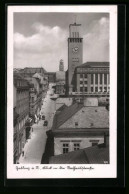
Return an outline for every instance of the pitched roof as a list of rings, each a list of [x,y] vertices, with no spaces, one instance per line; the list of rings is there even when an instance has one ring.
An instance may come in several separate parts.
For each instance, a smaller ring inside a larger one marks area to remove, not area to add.
[[[100,67],[98,66],[103,67],[109,67],[109,62],[87,62],[81,65],[76,67],[77,68],[83,67],[81,68],[86,67]]]
[[[82,131],[84,128],[86,132],[86,129],[97,129],[103,128],[101,129],[109,128],[109,113],[107,109],[103,106],[99,107],[88,107],[81,104],[76,103],[66,108],[59,113],[61,114],[56,114],[54,118],[53,127],[52,129],[55,131],[58,130],[65,131],[68,129],[77,129]],[[77,126],[76,127],[75,122],[77,122]],[[77,113],[78,115],[75,114]],[[70,130],[69,131],[70,133]]]
[[[70,117],[80,110],[83,106],[84,105],[76,103],[74,104],[73,104],[70,106],[66,108],[61,112],[59,113],[61,114],[56,114],[54,118],[53,125],[52,129],[53,127],[53,129],[56,128],[56,129],[69,119]]]
[[[99,145],[82,149],[75,151],[70,152],[65,154],[58,155],[50,157],[49,162],[51,164],[102,164],[106,161],[109,162],[109,146],[105,147],[104,144],[99,144]]]
[[[62,111],[69,106],[66,105],[66,104],[64,104],[55,111]]]

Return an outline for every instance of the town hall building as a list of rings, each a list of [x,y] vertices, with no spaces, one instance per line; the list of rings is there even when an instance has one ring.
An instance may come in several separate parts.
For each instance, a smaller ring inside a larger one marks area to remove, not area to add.
[[[94,96],[105,96],[109,97],[110,87],[110,81],[109,66],[110,66],[109,62],[104,62],[106,61],[100,62],[94,62],[90,61],[85,63],[83,63],[83,39],[80,32],[81,30],[81,24],[74,23],[69,25],[69,29],[68,48],[68,69],[66,73],[66,94],[69,95],[78,95],[82,94],[88,96],[92,94]]]

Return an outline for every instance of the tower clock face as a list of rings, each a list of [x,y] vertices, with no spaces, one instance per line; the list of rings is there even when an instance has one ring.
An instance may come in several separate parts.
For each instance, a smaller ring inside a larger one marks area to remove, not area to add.
[[[73,49],[72,47],[72,51],[75,53],[76,53],[80,50],[79,49],[78,47],[74,47]]]

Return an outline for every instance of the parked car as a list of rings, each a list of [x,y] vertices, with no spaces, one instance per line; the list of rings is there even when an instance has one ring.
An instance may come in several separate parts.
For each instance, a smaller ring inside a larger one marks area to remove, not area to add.
[[[47,126],[48,125],[48,121],[46,119],[44,122],[44,126]]]
[[[42,115],[42,120],[45,120],[45,115]]]

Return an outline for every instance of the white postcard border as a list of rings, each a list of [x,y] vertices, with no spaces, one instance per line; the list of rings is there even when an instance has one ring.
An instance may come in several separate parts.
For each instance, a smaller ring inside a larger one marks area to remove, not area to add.
[[[8,20],[7,25],[7,177],[8,179],[17,178],[17,179],[22,178],[82,178],[117,178],[117,6],[113,5],[107,6],[8,6],[8,17],[7,15]],[[106,164],[82,165],[83,164],[78,165],[72,164],[74,165],[49,165],[51,164],[45,165],[41,164],[39,165],[35,164],[35,165],[29,164],[31,165],[23,164],[25,165],[19,164],[13,164],[13,13],[15,12],[77,12],[100,12],[106,13],[106,12],[110,14],[110,133],[110,164]]]

